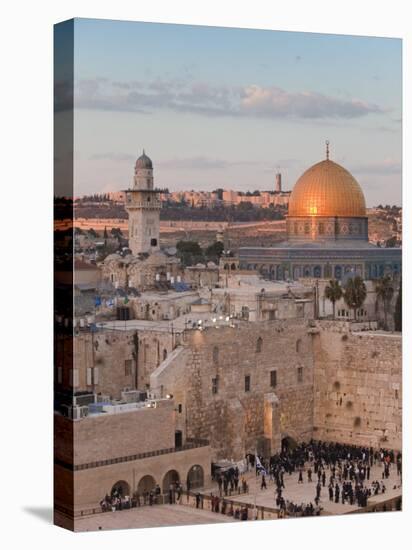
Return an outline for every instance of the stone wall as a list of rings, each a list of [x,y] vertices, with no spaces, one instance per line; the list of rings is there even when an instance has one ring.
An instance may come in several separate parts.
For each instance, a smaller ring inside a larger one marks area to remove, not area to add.
[[[103,414],[86,417],[77,421],[74,421],[55,413],[55,433],[59,435],[58,447],[56,449],[56,458],[67,463],[81,464],[110,459],[142,453],[171,448],[175,446],[174,411],[174,404],[172,400],[165,399],[164,401],[158,401],[155,409],[146,407],[135,411],[112,414]]]
[[[182,345],[187,350],[166,368],[159,367],[151,376],[151,387],[156,393],[161,389],[173,394],[177,404],[181,403],[187,437],[209,438],[215,458],[242,459],[246,452],[255,452],[257,443],[262,451],[273,452],[279,449],[281,437],[289,436],[299,440],[311,439],[313,423],[313,378],[312,343],[304,320],[241,323],[238,328],[224,327],[190,331]],[[271,386],[271,371],[276,371],[276,386]],[[246,391],[246,376],[250,377],[250,391]]]
[[[401,334],[382,332],[351,332],[348,323],[340,322],[318,322],[318,331],[313,333],[314,379],[315,390],[314,403],[314,436],[319,439],[394,449],[401,449],[402,427],[402,392],[401,388],[402,358]]]
[[[198,466],[202,467],[205,484],[210,484],[210,447],[206,446],[192,449],[179,451],[142,459],[84,470],[76,471],[73,476],[74,498],[75,509],[98,507],[101,499],[110,492],[115,483],[122,481],[126,482],[132,492],[137,489],[142,478],[146,476],[151,476],[156,484],[162,488],[167,473],[173,470],[177,472],[180,480],[186,488],[187,475],[193,466]],[[63,473],[64,468],[57,467],[57,477]]]
[[[55,379],[57,390],[68,389],[75,391],[87,391],[99,393],[114,399],[120,399],[122,389],[127,388],[137,388],[143,390],[148,388],[150,375],[171,351],[178,341],[180,336],[166,331],[143,331],[129,330],[125,331],[105,329],[93,333],[89,331],[80,331],[74,338],[70,335],[59,339],[57,344],[58,348]]]

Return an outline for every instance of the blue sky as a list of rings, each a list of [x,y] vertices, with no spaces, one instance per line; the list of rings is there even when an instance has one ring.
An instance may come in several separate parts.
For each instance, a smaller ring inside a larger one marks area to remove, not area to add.
[[[324,158],[325,140],[331,141],[331,158],[351,171],[364,189],[368,206],[380,203],[401,203],[401,40],[394,39],[146,23],[77,19],[75,23],[75,174],[76,194],[122,189],[129,186],[132,180],[134,161],[143,147],[154,162],[156,186],[172,189],[213,189],[220,187],[243,190],[273,189],[274,173],[279,168],[283,175],[284,187],[291,188],[301,173],[312,164]]]

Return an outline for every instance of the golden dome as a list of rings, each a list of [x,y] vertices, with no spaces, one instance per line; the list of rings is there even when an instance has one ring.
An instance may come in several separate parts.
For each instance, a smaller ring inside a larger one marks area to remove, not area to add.
[[[312,166],[298,179],[290,196],[288,217],[301,216],[321,216],[362,217],[366,216],[366,208],[364,195],[357,181],[345,168],[330,160],[326,159]]]

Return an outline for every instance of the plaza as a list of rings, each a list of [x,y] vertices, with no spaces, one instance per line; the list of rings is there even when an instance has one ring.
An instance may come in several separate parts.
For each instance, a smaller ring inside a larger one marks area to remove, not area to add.
[[[255,505],[261,507],[276,509],[276,484],[266,475],[267,489],[261,489],[261,477],[252,470],[244,474],[249,489],[247,494],[233,494],[223,498],[240,503]],[[304,471],[303,483],[298,483],[299,473],[295,472],[290,475],[286,473],[284,478],[285,486],[282,493],[285,500],[298,505],[313,502],[316,495],[317,476],[313,476],[312,482],[308,482]],[[386,489],[384,493],[373,495],[368,499],[368,506],[385,502],[401,495],[401,480],[394,466],[390,470],[389,478],[383,480]],[[338,504],[329,500],[327,482],[325,487],[322,487],[319,504],[322,509],[321,515],[332,515],[345,514],[362,510],[356,503],[352,505],[347,502],[343,505],[340,499]],[[374,480],[382,484],[382,468],[381,464],[376,464],[371,468],[370,479],[365,486],[370,486]],[[213,482],[210,486],[204,489],[202,493],[220,495],[217,482]],[[325,470],[327,479],[330,471]]]

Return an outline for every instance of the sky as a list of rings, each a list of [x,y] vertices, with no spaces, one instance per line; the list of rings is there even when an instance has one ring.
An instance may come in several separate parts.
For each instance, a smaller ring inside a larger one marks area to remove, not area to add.
[[[212,190],[220,187],[237,190],[273,190],[276,171],[282,172],[283,189],[291,189],[298,178],[309,166],[325,158],[325,141],[330,140],[330,158],[347,168],[363,187],[368,207],[380,204],[401,204],[402,92],[402,41],[398,39],[147,23],[83,19],[75,19],[74,75],[75,83],[74,147],[76,195],[125,189],[132,184],[135,161],[144,148],[153,161],[156,187],[172,190],[195,189]]]

